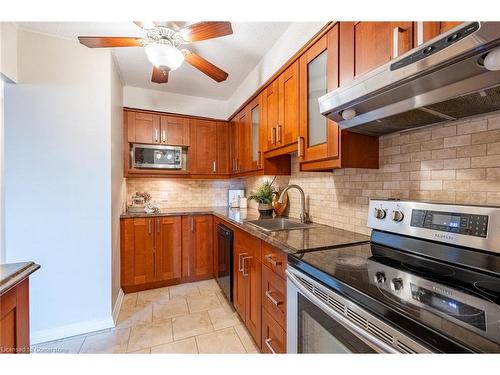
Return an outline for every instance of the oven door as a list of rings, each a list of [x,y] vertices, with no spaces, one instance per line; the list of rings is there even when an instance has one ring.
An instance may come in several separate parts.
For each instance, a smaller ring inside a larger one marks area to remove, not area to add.
[[[409,353],[430,352],[425,348],[398,332],[354,303],[293,268],[289,267],[287,271],[287,353]]]

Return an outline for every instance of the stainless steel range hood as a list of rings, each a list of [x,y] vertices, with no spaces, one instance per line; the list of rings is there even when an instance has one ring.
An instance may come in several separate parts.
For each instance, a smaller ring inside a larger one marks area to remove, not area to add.
[[[430,124],[458,119],[494,111],[500,110],[500,70],[489,70],[484,65],[485,56],[491,54],[487,61],[500,60],[500,22],[469,22],[460,25],[394,60],[356,79],[346,86],[337,89],[319,98],[319,105],[321,113],[335,121],[344,129],[370,135],[380,135]]]

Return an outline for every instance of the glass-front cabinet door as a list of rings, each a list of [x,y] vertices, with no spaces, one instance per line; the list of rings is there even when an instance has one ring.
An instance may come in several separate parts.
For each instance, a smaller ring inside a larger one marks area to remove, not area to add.
[[[254,170],[262,168],[261,153],[261,134],[262,129],[261,124],[261,117],[262,119],[261,109],[260,96],[257,96],[249,105],[249,111],[250,125],[249,129],[251,142],[250,145],[250,154],[251,168]]]
[[[338,25],[335,25],[332,29],[305,52],[300,59],[300,106],[300,136],[298,140],[298,154],[302,161],[310,161],[338,157],[339,145],[338,138],[339,134],[337,124],[323,116],[319,110],[318,98],[338,87],[338,73],[339,42]]]

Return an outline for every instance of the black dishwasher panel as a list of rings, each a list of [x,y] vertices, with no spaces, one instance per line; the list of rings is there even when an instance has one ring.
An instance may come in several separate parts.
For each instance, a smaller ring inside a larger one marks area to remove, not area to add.
[[[227,299],[232,302],[233,300],[233,266],[233,231],[222,224],[218,224],[217,229],[217,258],[216,279]]]

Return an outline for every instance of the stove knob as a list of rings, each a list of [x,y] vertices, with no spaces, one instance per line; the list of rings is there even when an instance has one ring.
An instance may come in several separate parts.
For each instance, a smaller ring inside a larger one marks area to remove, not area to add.
[[[403,290],[403,280],[400,278],[393,278],[391,282],[391,289],[396,292],[401,290],[402,288]]]
[[[375,208],[375,212],[374,216],[378,219],[384,219],[386,216],[386,210],[379,208]]]
[[[386,279],[385,274],[384,272],[376,272],[374,276],[374,281],[375,283],[380,284],[385,283]]]
[[[392,220],[396,222],[401,222],[404,218],[404,213],[398,210],[394,210],[393,212],[392,210]]]

